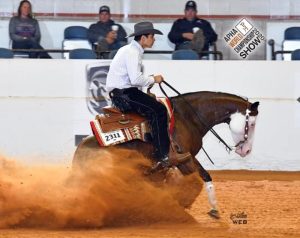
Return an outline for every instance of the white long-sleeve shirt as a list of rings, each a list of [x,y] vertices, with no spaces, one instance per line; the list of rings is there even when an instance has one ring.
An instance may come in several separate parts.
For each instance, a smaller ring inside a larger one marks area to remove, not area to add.
[[[120,48],[111,63],[109,71],[107,76],[106,85],[107,90],[110,91],[116,88],[122,89],[132,87],[139,87],[137,88],[147,87],[155,82],[153,76],[144,77],[142,70],[142,56],[144,51],[140,44],[134,40],[129,44]]]

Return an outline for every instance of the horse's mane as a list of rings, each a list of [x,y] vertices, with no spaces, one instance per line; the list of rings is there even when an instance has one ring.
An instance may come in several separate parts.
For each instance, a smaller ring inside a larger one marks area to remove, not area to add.
[[[241,101],[246,102],[248,102],[248,98],[232,94],[228,93],[221,92],[205,91],[199,91],[197,92],[193,92],[182,94],[178,96],[172,97],[171,99],[176,101],[176,100],[181,98],[181,97],[193,99],[194,98],[196,98],[202,101],[202,100],[221,99],[227,100],[229,99],[235,101],[235,100],[241,102]]]
[[[215,111],[218,106],[219,110],[225,109],[231,112],[240,111],[244,111],[248,108],[251,103],[249,102],[247,98],[243,98],[243,97],[228,93],[219,92],[205,91],[197,91],[199,92],[194,92],[178,95],[180,96],[172,97],[171,99],[172,103],[178,105],[184,105],[181,103],[183,103],[182,99],[186,99],[185,100],[190,102],[191,103],[195,102],[201,109],[199,110],[211,111],[213,107],[213,111],[214,109]]]

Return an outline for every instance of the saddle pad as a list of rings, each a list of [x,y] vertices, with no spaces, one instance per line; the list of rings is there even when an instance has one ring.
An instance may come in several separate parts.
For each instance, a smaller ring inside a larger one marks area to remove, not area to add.
[[[93,133],[95,136],[100,146],[108,146],[122,143],[136,139],[143,140],[141,141],[146,141],[145,135],[148,131],[148,127],[147,122],[144,122],[138,125],[136,125],[130,128],[115,129],[111,131],[107,132],[103,132],[99,120],[96,119],[90,122],[90,123]]]

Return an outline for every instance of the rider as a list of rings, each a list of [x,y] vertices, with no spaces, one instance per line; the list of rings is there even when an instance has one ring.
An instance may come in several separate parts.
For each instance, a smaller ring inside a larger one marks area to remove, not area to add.
[[[131,43],[120,48],[111,63],[107,77],[106,86],[112,100],[113,104],[123,112],[132,111],[145,116],[149,122],[152,130],[153,144],[155,149],[153,156],[157,163],[154,168],[161,168],[171,166],[168,158],[170,143],[168,132],[167,111],[165,107],[154,98],[141,91],[142,87],[147,87],[155,83],[160,83],[164,80],[162,75],[143,76],[142,56],[145,48],[151,48],[155,40],[154,34],[162,35],[162,32],[154,28],[152,22],[141,22],[134,25],[134,33],[128,36],[134,38]],[[180,160],[184,159],[190,155],[189,153],[179,154],[175,153],[173,160],[174,159]]]

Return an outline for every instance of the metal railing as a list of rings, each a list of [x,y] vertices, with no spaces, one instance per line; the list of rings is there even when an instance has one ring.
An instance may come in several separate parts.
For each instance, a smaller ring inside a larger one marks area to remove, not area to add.
[[[223,60],[223,55],[221,51],[202,51],[199,53],[199,57],[201,57],[203,55],[212,55],[214,56],[214,60]],[[146,54],[171,54],[175,51],[145,51]]]
[[[201,57],[201,55],[206,54],[210,55],[217,56],[217,57],[213,57],[218,60],[223,60],[223,55],[221,51],[202,51],[199,53],[199,57]],[[156,50],[148,50],[144,51],[144,54],[171,54],[175,51]],[[108,54],[111,52],[109,51],[95,51],[99,56],[97,57],[102,58],[103,55]],[[217,58],[218,56],[220,58]]]
[[[58,49],[13,49],[11,50],[15,53],[28,53],[33,52],[40,53],[38,52],[57,53],[62,53],[60,54],[67,53],[68,53],[72,50]],[[213,50],[215,51],[203,51],[199,53],[199,56],[204,55],[202,54],[212,55],[214,56],[214,60],[223,60],[223,55],[221,51],[217,51]],[[171,54],[175,51],[154,50],[148,50],[143,53],[147,54]],[[103,59],[103,56],[108,54],[112,51],[96,51],[98,50],[94,51],[97,55],[98,59]]]
[[[271,59],[273,60],[277,60],[277,55],[290,54],[294,51],[287,51],[281,50],[275,51],[275,41],[272,39],[271,38],[268,42],[268,44],[271,48]]]
[[[38,53],[40,52],[55,53],[67,53],[71,51],[72,50],[56,49],[12,49],[13,52],[27,53],[34,52]]]

